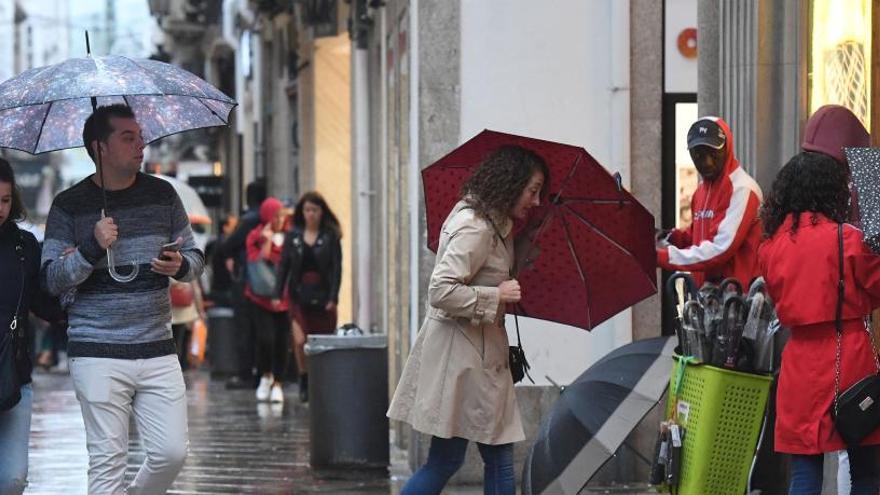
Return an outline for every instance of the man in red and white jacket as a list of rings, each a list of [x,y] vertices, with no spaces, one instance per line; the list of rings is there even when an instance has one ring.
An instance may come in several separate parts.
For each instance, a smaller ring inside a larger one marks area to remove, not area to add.
[[[762,193],[757,183],[739,164],[734,154],[732,134],[726,122],[717,117],[702,117],[694,123],[688,133],[688,148],[701,180],[691,200],[693,222],[687,229],[676,229],[658,235],[657,264],[668,271],[691,271],[698,288],[705,281],[718,282],[725,278],[734,277],[746,288],[758,276],[757,249],[763,237],[758,211],[762,198]]]

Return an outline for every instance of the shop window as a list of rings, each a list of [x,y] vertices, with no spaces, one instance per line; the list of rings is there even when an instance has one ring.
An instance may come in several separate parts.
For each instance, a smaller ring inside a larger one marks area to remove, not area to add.
[[[866,128],[870,128],[870,68],[871,46],[871,2],[867,0],[813,0],[811,4],[810,35],[809,88],[810,114],[824,104],[839,104],[851,109],[860,119]]]

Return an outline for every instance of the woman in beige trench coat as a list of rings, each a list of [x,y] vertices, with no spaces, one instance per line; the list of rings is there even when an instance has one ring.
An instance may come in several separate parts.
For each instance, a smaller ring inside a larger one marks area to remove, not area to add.
[[[529,209],[539,204],[549,179],[547,166],[539,156],[519,146],[505,146],[492,153],[473,174],[463,187],[461,199],[443,224],[434,268],[429,285],[427,314],[410,354],[388,412],[389,418],[410,423],[415,430],[432,435],[428,459],[403,488],[401,495],[438,494],[463,462],[468,441],[477,442],[484,464],[484,491],[488,494],[514,494],[513,442],[525,440],[508,363],[508,339],[504,327],[505,305],[520,301],[520,285],[511,275],[515,260],[513,219],[526,220]]]

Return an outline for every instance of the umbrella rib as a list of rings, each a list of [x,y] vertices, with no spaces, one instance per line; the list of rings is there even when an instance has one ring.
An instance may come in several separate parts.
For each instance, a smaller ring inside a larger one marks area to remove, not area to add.
[[[45,123],[52,108],[54,102],[49,102],[46,111],[42,120],[36,140],[34,144],[34,151],[38,150],[40,140],[44,129]]]
[[[587,282],[585,273],[582,265],[577,255],[577,253],[571,240],[571,235],[567,220],[562,216],[561,221],[562,227],[565,233],[565,240],[568,246],[585,289],[587,293],[587,301],[591,299],[589,283]],[[592,329],[592,318],[590,305],[586,303],[587,315],[587,325],[589,329]]]
[[[607,235],[591,222],[567,205],[563,205],[564,208],[593,231],[621,251],[629,256],[635,257],[635,255],[629,250]]]
[[[609,242],[613,246],[634,259],[637,258],[632,252],[613,239],[608,236],[592,223],[567,205],[563,205],[564,208],[598,235]],[[649,275],[643,273],[653,286],[657,283],[647,276]]]
[[[578,153],[577,157],[563,181],[556,195],[557,198],[561,198],[563,191],[570,181],[574,174],[583,157],[583,153]]]
[[[225,125],[228,125],[228,122],[224,119],[218,114],[202,100],[202,98],[197,97],[193,97],[206,108]]]

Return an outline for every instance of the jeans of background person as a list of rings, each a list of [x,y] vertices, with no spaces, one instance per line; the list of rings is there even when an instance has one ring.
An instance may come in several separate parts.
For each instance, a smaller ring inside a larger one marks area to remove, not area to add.
[[[432,436],[428,457],[426,464],[416,471],[403,488],[399,495],[439,495],[448,481],[463,464],[468,443],[467,439],[457,438],[445,439]],[[513,462],[513,444],[487,445],[478,443],[478,448],[484,463],[484,495],[515,495],[515,480]]]
[[[253,303],[250,303],[250,314],[256,337],[255,359],[258,376],[271,372],[276,380],[283,381],[287,368],[288,363],[290,327],[287,311],[277,312],[271,312]]]
[[[876,495],[880,486],[878,479],[877,457],[878,449],[874,446],[867,446],[848,449],[848,454],[850,467],[851,495]],[[824,454],[814,455],[791,455],[791,482],[789,495],[821,495],[823,480],[823,468]]]
[[[171,486],[182,467],[187,454],[188,439],[186,390],[177,355],[168,355],[149,359],[123,359],[76,357],[70,360],[70,369],[77,398],[80,403],[85,426],[89,457],[88,480],[89,495],[120,494],[136,495],[165,493]],[[125,476],[129,438],[129,424],[133,416],[146,456],[137,474],[126,489]]]
[[[189,324],[172,324],[172,330],[173,336],[176,346],[178,359],[182,370],[187,370],[189,367],[189,347],[191,342],[192,332]]]
[[[21,494],[27,484],[29,435],[33,400],[33,392],[31,384],[27,384],[21,387],[21,401],[11,409],[0,413],[0,495]]]

